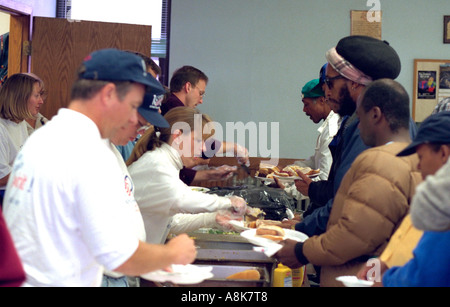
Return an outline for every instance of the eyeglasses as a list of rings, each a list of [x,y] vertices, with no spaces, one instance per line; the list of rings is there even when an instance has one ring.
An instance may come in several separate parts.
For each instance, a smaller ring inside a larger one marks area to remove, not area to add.
[[[199,91],[199,95],[203,98],[206,94],[206,92],[205,91],[201,91],[201,89],[199,87],[195,86],[195,89],[196,87]]]
[[[325,77],[324,81],[325,83],[328,87],[328,88],[332,89],[333,87],[333,83],[334,83],[333,81],[340,79],[344,79],[344,77],[340,75],[333,77]]]

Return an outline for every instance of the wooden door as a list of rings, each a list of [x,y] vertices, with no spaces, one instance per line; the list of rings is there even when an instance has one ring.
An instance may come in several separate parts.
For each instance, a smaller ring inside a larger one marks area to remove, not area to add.
[[[93,51],[105,48],[113,48],[136,51],[150,57],[151,52],[151,26],[85,21],[69,21],[65,19],[55,18],[35,17],[33,21],[33,27],[31,61],[31,72],[39,76],[44,82],[48,94],[45,102],[41,109],[41,113],[49,119],[57,113],[59,108],[66,107],[70,101],[70,93],[71,87],[76,77],[76,72],[85,57]]]

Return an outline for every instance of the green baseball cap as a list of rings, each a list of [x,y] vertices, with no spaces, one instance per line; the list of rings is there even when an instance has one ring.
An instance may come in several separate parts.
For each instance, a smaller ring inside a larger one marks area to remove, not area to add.
[[[302,92],[303,98],[316,98],[325,96],[325,94],[320,83],[320,79],[315,79],[310,81],[302,88]]]

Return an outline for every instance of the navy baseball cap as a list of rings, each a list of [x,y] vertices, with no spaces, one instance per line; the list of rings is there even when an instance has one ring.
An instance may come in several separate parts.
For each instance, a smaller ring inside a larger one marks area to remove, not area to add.
[[[325,83],[326,75],[326,70],[328,63],[325,63],[320,70],[319,76],[320,84],[321,85],[323,85]]]
[[[138,108],[138,112],[152,125],[157,127],[166,128],[170,127],[170,126],[166,119],[161,115],[159,111],[165,95],[165,91],[164,93],[153,91],[148,91],[145,95],[142,105]]]
[[[124,51],[112,48],[108,49],[103,49],[93,52],[84,59],[83,64],[86,70],[78,76],[82,79],[110,81],[127,81],[139,83],[144,85],[150,89],[164,91],[162,86],[151,74],[147,72],[146,65],[143,59],[137,55]]]
[[[407,156],[416,153],[416,147],[422,144],[430,143],[443,144],[450,144],[450,111],[445,111],[429,116],[420,126],[417,133],[416,137],[410,145],[396,156]]]

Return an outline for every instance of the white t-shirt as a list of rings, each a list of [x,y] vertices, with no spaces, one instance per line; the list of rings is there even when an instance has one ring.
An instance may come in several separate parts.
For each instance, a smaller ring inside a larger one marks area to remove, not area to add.
[[[168,233],[171,227],[170,223],[174,215],[178,213],[194,213],[211,212],[231,208],[231,202],[229,198],[206,194],[198,191],[194,191],[179,178],[179,172],[183,166],[181,158],[178,152],[173,148],[167,144],[163,143],[162,147],[147,152],[140,158],[128,167],[129,172],[135,185],[135,198],[140,208],[144,221],[148,243],[159,244],[165,242]]]
[[[19,151],[22,147],[28,137],[27,126],[26,120],[19,123],[16,123],[12,121],[0,118],[0,178],[4,178],[6,176],[11,173],[13,163]],[[5,186],[1,187],[0,185],[0,190],[5,190]]]
[[[308,159],[303,161],[296,161],[295,164],[302,166],[306,166],[310,167],[314,169],[320,169],[321,172],[317,178],[317,180],[327,180],[331,167],[333,161],[331,153],[329,147],[329,145],[337,133],[339,129],[340,123],[340,116],[332,111],[331,110],[329,114],[322,124],[318,129],[319,135],[316,142],[315,151],[314,155]]]
[[[131,227],[121,227],[127,214],[123,180],[116,158],[100,135],[98,128],[89,118],[77,112],[62,108],[52,120],[32,134],[17,157],[11,175],[13,179],[9,181],[4,201],[4,215],[27,276],[25,286],[100,286],[104,267],[109,270],[114,270],[128,260],[137,249],[139,241]]]
[[[134,184],[132,180],[122,156],[115,146],[107,140],[108,145],[115,155],[121,169],[125,192],[126,200],[127,217],[126,217],[125,221],[132,221],[128,226],[124,222],[118,226],[123,227],[129,227],[133,229],[137,238],[141,241],[145,242],[146,236],[144,224],[140,210],[138,205],[134,197]],[[105,271],[106,275],[118,278],[125,275],[120,273],[111,271]]]

